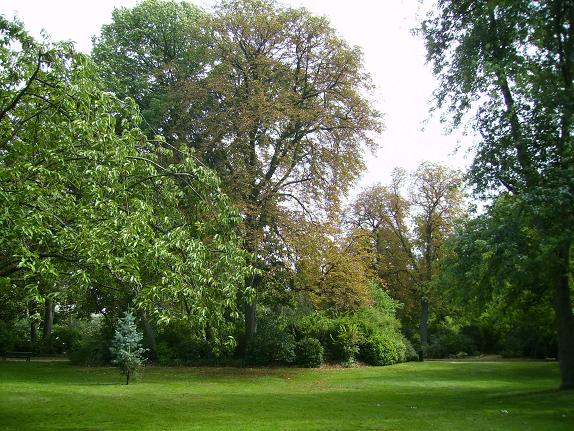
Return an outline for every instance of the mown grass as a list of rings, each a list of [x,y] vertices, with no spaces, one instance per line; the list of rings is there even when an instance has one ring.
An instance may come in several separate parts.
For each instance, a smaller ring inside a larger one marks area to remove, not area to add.
[[[25,362],[8,361],[0,363],[0,430],[83,430],[234,430],[522,430],[574,430],[574,392],[557,392],[558,371],[556,363],[538,362],[437,362],[411,363],[385,367],[310,370],[284,369],[147,368],[143,380],[126,387],[116,369],[106,368],[77,368],[61,362]]]

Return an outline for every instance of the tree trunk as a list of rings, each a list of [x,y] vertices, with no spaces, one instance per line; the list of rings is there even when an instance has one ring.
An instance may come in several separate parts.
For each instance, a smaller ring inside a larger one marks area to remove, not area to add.
[[[245,348],[254,337],[257,330],[256,311],[256,295],[260,280],[258,275],[254,275],[251,279],[246,280],[246,285],[252,288],[254,293],[251,302],[247,301],[244,306],[245,342]],[[245,244],[246,251],[257,257],[258,243],[257,239],[259,231],[257,221],[252,215],[246,219],[246,228],[248,239]],[[251,197],[251,202],[256,202],[256,197]]]
[[[379,226],[373,230],[373,234],[375,239],[375,248],[376,252],[375,259],[375,270],[381,279],[384,279],[383,254],[383,248],[385,243],[382,236],[382,230]]]
[[[555,282],[554,297],[554,304],[556,319],[558,342],[558,356],[560,368],[561,383],[560,389],[574,389],[574,317],[572,313],[572,305],[570,291],[570,276],[569,272],[570,256],[570,241],[560,244],[558,251],[558,260],[561,265],[557,271]]]
[[[156,335],[154,329],[148,319],[145,311],[141,309],[140,314],[140,319],[141,319],[144,331],[144,334],[149,351],[149,359],[155,362],[158,358],[157,350]]]
[[[252,339],[255,335],[257,330],[256,311],[256,300],[254,296],[250,303],[246,301],[245,308],[245,340],[247,345]]]
[[[129,383],[130,375],[130,371],[128,370],[126,374],[126,385],[130,384]]]
[[[425,283],[421,293],[421,313],[419,331],[420,329],[421,346],[421,350],[419,353],[419,359],[422,361],[425,357],[428,344],[428,330],[429,308],[429,301],[427,296],[428,286],[432,280],[433,274],[432,268],[433,258],[433,236],[432,221],[434,212],[433,208],[426,221],[425,234],[425,247],[424,256],[426,269],[425,267]]]
[[[49,299],[45,299],[44,310],[43,333],[43,342],[47,342],[50,340],[52,332],[55,308],[55,304]]]
[[[30,322],[30,339],[32,344],[35,344],[37,340],[37,322],[33,319],[34,313],[33,311],[30,307],[28,310],[28,315]]]
[[[422,357],[419,359],[423,360],[425,355],[428,344],[428,329],[429,307],[429,301],[425,298],[421,298],[421,312],[420,323],[419,330],[420,328],[421,350],[422,354],[418,354]]]
[[[31,321],[30,326],[30,339],[32,344],[34,344],[36,342],[37,338],[37,324],[35,321]]]

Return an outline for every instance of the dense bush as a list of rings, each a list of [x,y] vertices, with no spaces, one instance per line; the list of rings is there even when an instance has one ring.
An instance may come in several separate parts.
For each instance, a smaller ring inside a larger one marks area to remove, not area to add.
[[[339,362],[345,365],[349,365],[354,362],[359,351],[359,346],[362,340],[363,335],[359,329],[359,326],[354,322],[344,319],[339,319],[333,326],[333,331],[331,335],[332,345],[331,344],[333,357]]]
[[[381,299],[388,304],[385,308],[381,307],[364,310],[354,317],[363,335],[363,339],[360,345],[359,358],[363,361],[371,365],[386,365],[418,359],[418,356],[415,350],[401,332],[400,323],[394,314],[394,308],[397,304],[385,294]]]
[[[6,322],[0,321],[0,352],[5,351],[33,351],[34,347],[30,340],[30,324],[28,319],[22,319],[11,322]]]
[[[262,316],[258,321],[257,332],[254,337],[246,347],[245,359],[248,364],[253,365],[265,365],[274,363],[291,364],[295,362],[295,338],[289,327],[288,321],[281,315],[274,315],[269,313]]]
[[[323,346],[327,360],[348,365],[359,359],[369,364],[376,365],[382,365],[418,359],[418,356],[410,343],[405,339],[400,330],[400,324],[394,315],[396,304],[390,300],[387,300],[384,307],[366,309],[352,315],[331,318],[315,313],[308,315],[296,322],[295,331],[298,339],[309,338],[316,338]],[[386,300],[388,295],[381,298]]]
[[[319,340],[315,338],[305,338],[298,341],[295,346],[296,364],[301,367],[310,368],[317,368],[322,364],[324,355],[324,350]]]
[[[429,344],[424,355],[430,358],[443,358],[456,355],[460,355],[462,353],[469,355],[476,353],[477,350],[471,338],[467,336],[458,330],[445,328],[440,331],[430,336]]]
[[[186,366],[202,364],[208,362],[212,356],[207,342],[197,337],[191,337],[186,340],[181,340],[176,343],[172,344],[165,341],[161,341],[157,343],[157,350],[158,364],[166,366]]]
[[[331,355],[331,348],[333,343],[332,336],[334,324],[335,321],[319,313],[312,313],[302,316],[294,322],[294,332],[297,339],[310,338],[314,338],[320,341],[325,350],[326,354],[330,359]]]
[[[419,355],[416,350],[412,344],[409,340],[405,338],[404,341],[405,350],[404,353],[404,360],[407,361],[418,361],[419,359]]]
[[[405,350],[404,344],[383,333],[377,333],[365,338],[361,344],[360,353],[360,357],[366,364],[380,366],[393,364],[405,359],[406,355],[400,353],[399,349]]]
[[[205,338],[190,330],[189,326],[179,322],[170,322],[170,324],[163,326],[157,334],[157,358],[160,365],[173,365],[177,366],[184,365],[195,365],[207,363],[212,359],[213,354],[208,342]]]
[[[456,356],[460,356],[464,354],[471,355],[478,353],[476,344],[471,336],[462,331],[463,325],[453,317],[447,316],[431,323],[429,330],[430,334],[429,339],[429,343],[425,350],[425,357],[432,358],[443,358]]]
[[[109,363],[111,359],[111,355],[109,350],[112,333],[111,327],[106,326],[102,317],[97,317],[87,321],[80,321],[76,322],[70,331],[74,331],[74,335],[70,335],[70,339],[72,339],[72,343],[67,353],[71,363],[78,365],[91,366],[103,365]]]
[[[557,352],[556,337],[552,334],[547,334],[533,323],[525,322],[518,322],[515,327],[506,333],[501,340],[499,353],[504,357],[528,357],[541,359],[551,357],[557,357]]]

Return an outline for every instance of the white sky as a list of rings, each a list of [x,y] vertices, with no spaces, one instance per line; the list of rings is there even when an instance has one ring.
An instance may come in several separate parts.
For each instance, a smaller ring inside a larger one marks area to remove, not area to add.
[[[417,15],[421,6],[419,0],[283,0],[284,4],[306,7],[315,14],[327,16],[340,35],[351,44],[361,46],[364,53],[366,70],[370,73],[377,88],[375,96],[378,109],[385,114],[385,130],[379,138],[380,148],[376,155],[368,157],[368,170],[359,181],[359,186],[365,186],[380,182],[387,183],[393,167],[403,167],[411,171],[423,161],[441,162],[453,167],[463,169],[470,163],[471,157],[465,153],[471,139],[460,135],[444,135],[442,126],[436,117],[428,118],[429,101],[436,84],[429,67],[425,63],[425,51],[422,41],[409,31],[417,25]],[[101,25],[110,22],[113,8],[123,6],[132,7],[138,1],[127,0],[0,0],[0,13],[11,19],[15,14],[33,34],[37,35],[44,28],[53,40],[74,40],[78,49],[88,53],[91,48],[91,36],[99,33]],[[207,6],[213,3],[209,0],[191,0],[195,4]]]

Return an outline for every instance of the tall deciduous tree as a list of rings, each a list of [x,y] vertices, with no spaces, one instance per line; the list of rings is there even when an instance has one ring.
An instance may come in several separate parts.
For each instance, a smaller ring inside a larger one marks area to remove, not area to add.
[[[414,248],[411,221],[411,205],[403,190],[406,172],[396,169],[393,173],[390,186],[378,184],[361,191],[350,207],[346,217],[348,222],[353,226],[362,230],[364,234],[369,240],[374,258],[372,262],[373,271],[383,283],[385,287],[391,291],[393,296],[404,304],[402,311],[405,316],[413,317],[417,312],[418,308],[416,289],[418,277],[415,267],[417,258],[414,254]]]
[[[119,300],[131,301],[159,321],[184,316],[201,331],[209,324],[214,339],[218,339],[217,326],[236,312],[236,300],[242,297],[244,278],[250,271],[236,231],[240,218],[220,189],[219,181],[213,172],[197,164],[184,149],[178,150],[180,163],[167,167],[160,164],[160,155],[138,127],[141,117],[132,99],[122,101],[102,89],[102,85],[89,58],[75,52],[71,44],[38,43],[28,36],[20,24],[0,18],[0,69],[9,72],[0,74],[0,200],[3,209],[0,213],[0,277],[14,289],[25,289],[27,300],[55,299],[62,290],[102,300],[109,297],[115,301],[104,306],[114,308]]]
[[[318,209],[330,210],[337,205],[339,198],[363,167],[362,155],[364,147],[374,147],[371,133],[380,130],[379,116],[365,96],[372,89],[369,77],[363,70],[361,49],[350,46],[338,36],[325,18],[312,16],[307,10],[282,7],[272,0],[223,1],[208,22],[211,33],[209,47],[215,60],[201,79],[192,78],[178,82],[180,113],[187,113],[189,120],[181,123],[174,135],[196,149],[196,154],[222,177],[224,189],[239,207],[244,219],[244,236],[248,249],[258,257],[258,265],[264,267],[268,239],[280,237],[290,210],[297,209],[307,216]],[[246,306],[246,325],[248,338],[255,332],[255,304],[251,303]],[[112,57],[101,57],[100,62],[113,64]],[[153,26],[147,37],[157,37]],[[143,60],[150,54],[146,51],[138,55]],[[260,278],[256,276],[253,280],[254,288]]]
[[[530,253],[545,262],[544,269],[548,271],[546,287],[554,292],[554,308],[556,313],[562,388],[574,388],[574,320],[572,309],[570,279],[570,252],[572,244],[574,220],[574,155],[573,146],[574,102],[574,3],[566,0],[533,1],[529,0],[503,1],[459,1],[441,0],[421,26],[427,44],[428,58],[441,82],[437,95],[437,104],[453,117],[457,126],[467,113],[472,115],[471,125],[481,137],[470,175],[479,193],[504,186],[514,196],[524,228],[536,230],[542,243],[534,245],[541,253]]]
[[[369,78],[363,70],[361,50],[349,46],[338,37],[325,18],[314,17],[306,10],[279,7],[274,1],[249,0],[224,2],[217,11],[213,21],[214,47],[219,63],[200,85],[217,98],[219,109],[209,111],[205,119],[211,138],[207,143],[224,157],[217,168],[245,216],[246,237],[251,252],[258,253],[262,248],[260,243],[266,229],[282,229],[283,208],[287,205],[299,207],[303,213],[313,211],[312,206],[330,210],[363,167],[361,156],[363,145],[373,145],[369,132],[378,130],[377,115],[363,95],[370,89]],[[247,309],[247,336],[254,331],[254,311],[252,303]]]
[[[375,267],[384,284],[392,290],[394,296],[412,307],[414,298],[419,303],[419,326],[422,349],[428,345],[428,325],[430,301],[432,294],[431,286],[436,265],[442,253],[443,244],[453,229],[455,220],[461,215],[462,207],[461,174],[442,165],[424,163],[409,176],[402,170],[395,169],[390,187],[376,185],[362,192],[351,207],[349,219],[356,226],[366,230],[370,235],[376,257]]]
[[[410,199],[414,208],[415,234],[414,241],[422,259],[418,267],[421,281],[420,290],[420,305],[421,309],[420,326],[421,343],[424,349],[428,343],[429,295],[434,273],[434,268],[442,253],[442,249],[446,239],[453,230],[455,220],[461,216],[463,199],[461,190],[462,180],[460,173],[440,165],[424,163],[413,173],[413,186]]]

